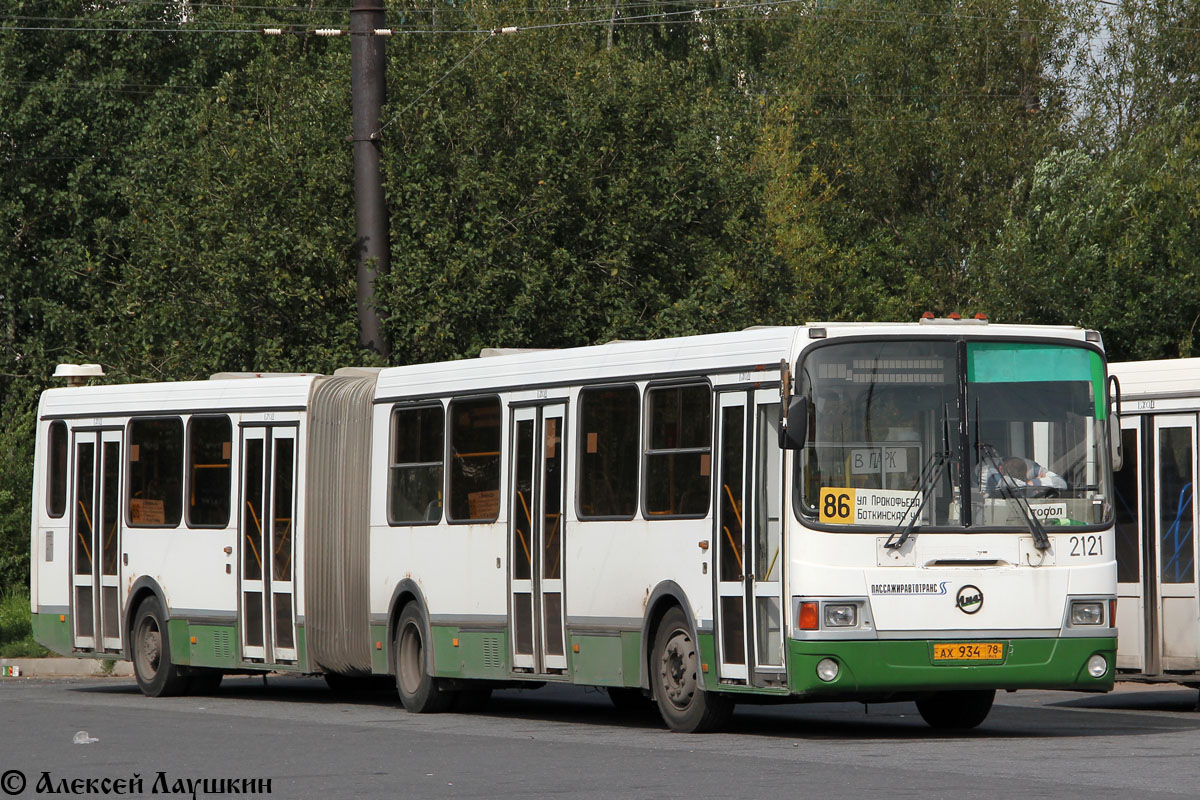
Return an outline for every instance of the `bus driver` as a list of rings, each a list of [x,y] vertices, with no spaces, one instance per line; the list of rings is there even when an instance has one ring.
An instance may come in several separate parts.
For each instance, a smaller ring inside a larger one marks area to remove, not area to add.
[[[1067,489],[1067,483],[1062,477],[1031,460],[1019,457],[1009,457],[1001,461],[998,469],[990,464],[985,464],[983,468],[982,482],[989,497],[1001,496],[1000,480],[1005,480],[1010,487],[1021,487],[1027,496],[1047,496],[1054,492]]]

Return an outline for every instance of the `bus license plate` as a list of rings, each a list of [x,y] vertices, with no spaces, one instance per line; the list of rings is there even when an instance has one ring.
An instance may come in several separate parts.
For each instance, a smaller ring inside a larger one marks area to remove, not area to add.
[[[933,661],[987,661],[1002,660],[1004,656],[1004,644],[1000,642],[972,642],[968,643],[954,643],[934,644]]]

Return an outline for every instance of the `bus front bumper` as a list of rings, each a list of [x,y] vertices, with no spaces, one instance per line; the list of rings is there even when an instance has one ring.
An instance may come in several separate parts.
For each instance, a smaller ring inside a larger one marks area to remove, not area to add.
[[[1114,682],[1116,643],[1115,637],[1091,637],[1087,638],[988,638],[986,643],[1002,645],[1003,656],[984,660],[977,648],[962,648],[969,658],[935,658],[935,646],[949,643],[941,640],[841,640],[835,641],[787,640],[789,692],[814,698],[854,695],[872,696],[972,689],[1052,689],[1097,692],[1111,691]],[[1104,659],[1105,673],[1095,678],[1089,671],[1089,661],[1095,667],[1094,655]],[[976,644],[968,640],[954,640],[954,644]]]

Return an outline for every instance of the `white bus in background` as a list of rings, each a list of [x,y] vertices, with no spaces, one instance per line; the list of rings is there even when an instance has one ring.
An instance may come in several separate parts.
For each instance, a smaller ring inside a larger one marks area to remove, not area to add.
[[[1111,364],[1120,385],[1123,464],[1114,476],[1118,575],[1118,626],[1120,631],[1117,663],[1119,679],[1176,682],[1200,688],[1200,594],[1197,589],[1197,523],[1196,482],[1200,452],[1196,436],[1200,411],[1200,358]]]
[[[394,674],[401,701],[412,712],[479,706],[494,687],[556,681],[606,687],[619,705],[655,702],[669,728],[682,731],[715,730],[740,702],[914,699],[934,727],[970,728],[985,719],[996,691],[1038,687],[1105,692],[1114,681],[1116,581],[1106,366],[1098,333],[1067,327],[990,325],[984,320],[927,320],[920,323],[818,324],[553,351],[510,352],[478,359],[319,376],[224,378],[205,382],[49,389],[40,404],[33,523],[33,610],[38,639],[58,652],[132,659],[142,690],[154,695],[211,688],[222,673],[271,669],[339,678]]]

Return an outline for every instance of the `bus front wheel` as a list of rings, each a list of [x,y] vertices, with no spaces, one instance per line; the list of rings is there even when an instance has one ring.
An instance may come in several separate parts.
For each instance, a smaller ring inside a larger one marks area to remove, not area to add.
[[[670,729],[677,732],[694,733],[714,731],[724,726],[732,715],[734,703],[726,696],[704,691],[701,684],[699,654],[685,615],[677,606],[666,613],[660,624],[656,635],[651,663],[651,682],[654,698],[664,721]]]
[[[996,690],[964,690],[939,692],[917,699],[916,704],[920,714],[927,724],[936,729],[951,730],[967,730],[977,727],[986,719],[992,707]]]
[[[441,690],[436,679],[429,674],[427,667],[426,639],[424,617],[416,603],[410,603],[403,611],[397,626],[394,644],[396,686],[401,703],[407,711],[414,713],[433,713],[447,710],[455,699],[455,693]]]
[[[148,597],[139,605],[134,621],[130,644],[134,671],[139,688],[145,695],[153,697],[173,696],[183,694],[188,688],[188,679],[172,661],[165,617],[158,598]]]

